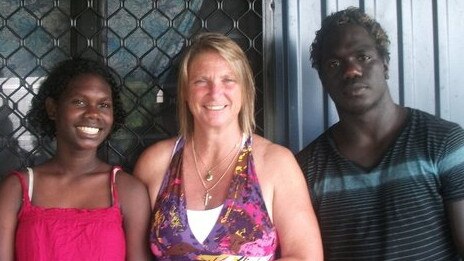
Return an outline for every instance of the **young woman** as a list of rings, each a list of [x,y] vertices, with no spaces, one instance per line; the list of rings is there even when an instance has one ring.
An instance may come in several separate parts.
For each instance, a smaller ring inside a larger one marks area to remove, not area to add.
[[[51,159],[37,166],[14,172],[0,184],[0,261],[51,260],[148,260],[146,237],[147,226],[149,219],[149,201],[146,189],[140,181],[124,172],[117,166],[111,166],[97,157],[97,149],[107,137],[123,123],[124,115],[119,97],[119,89],[109,69],[100,63],[88,60],[76,59],[60,63],[42,84],[37,95],[33,101],[29,116],[29,123],[43,135],[47,135],[56,139],[56,152]]]

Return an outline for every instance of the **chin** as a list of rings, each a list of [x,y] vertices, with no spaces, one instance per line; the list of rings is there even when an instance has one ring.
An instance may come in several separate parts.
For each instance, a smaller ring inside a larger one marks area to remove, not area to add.
[[[104,144],[105,140],[106,139],[96,139],[94,140],[87,140],[79,142],[78,141],[77,147],[83,150],[97,150],[100,146]]]
[[[346,106],[340,107],[340,108],[342,112],[350,114],[357,115],[363,114],[371,110],[374,106],[371,104],[365,104],[353,105],[354,104]]]

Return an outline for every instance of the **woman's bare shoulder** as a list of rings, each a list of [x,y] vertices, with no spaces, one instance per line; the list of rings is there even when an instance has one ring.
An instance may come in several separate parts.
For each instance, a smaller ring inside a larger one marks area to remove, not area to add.
[[[158,176],[155,174],[163,174],[169,163],[171,159],[172,153],[177,140],[177,138],[172,138],[164,140],[155,143],[146,148],[142,153],[137,160],[133,173],[136,176],[146,183],[147,179],[152,179],[153,175]]]
[[[159,153],[166,152],[172,149],[178,139],[174,137],[172,138],[171,138],[159,141],[149,146],[145,149],[143,153],[155,153],[153,152]]]
[[[137,161],[138,164],[140,161],[144,161],[155,162],[159,161],[164,162],[162,161],[170,160],[175,144],[177,140],[176,138],[172,138],[164,140],[155,143],[146,148],[139,157]],[[153,159],[157,160],[153,161]]]
[[[12,175],[12,171],[11,174],[4,176],[0,181],[0,216],[3,218],[7,215],[10,210],[15,209],[13,215],[16,215],[21,205],[22,193],[22,189],[21,184],[19,179],[16,175]],[[14,171],[25,178],[26,185],[28,180],[27,174],[23,171]]]
[[[289,157],[293,159],[293,153],[287,148],[283,146],[273,142],[265,138],[255,134],[253,137],[253,146],[252,144],[254,154],[261,157],[266,161],[271,160],[283,161],[288,160]]]
[[[25,179],[27,185],[27,180],[28,178],[25,172],[21,171],[14,171],[3,177],[0,177],[0,188],[3,190],[9,190],[14,189],[12,190],[19,188],[20,190],[20,182],[19,178],[15,175],[12,174],[15,173],[16,173],[20,175]]]
[[[273,181],[277,183],[283,178],[287,178],[294,175],[300,175],[301,170],[297,163],[293,153],[287,148],[264,138],[259,136],[255,136],[253,142],[253,156],[255,160],[255,164],[259,175],[264,176],[271,182]],[[285,175],[281,174],[285,173]]]

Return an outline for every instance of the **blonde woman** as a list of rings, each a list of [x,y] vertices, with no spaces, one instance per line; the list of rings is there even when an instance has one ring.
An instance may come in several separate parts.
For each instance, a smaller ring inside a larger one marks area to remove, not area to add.
[[[153,254],[160,260],[273,260],[280,256],[284,259],[301,260],[322,260],[322,250],[319,230],[303,174],[290,151],[253,133],[255,125],[253,114],[254,110],[255,90],[252,71],[244,53],[234,41],[223,35],[212,33],[205,33],[198,36],[184,55],[180,69],[178,87],[178,109],[180,128],[179,137],[162,141],[151,146],[142,154],[137,163],[134,172],[148,187],[153,213],[150,235],[150,244]],[[280,255],[275,254],[280,248]]]

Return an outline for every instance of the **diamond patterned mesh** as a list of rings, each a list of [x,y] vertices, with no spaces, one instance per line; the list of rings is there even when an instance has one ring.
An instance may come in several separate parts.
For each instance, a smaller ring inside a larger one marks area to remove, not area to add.
[[[130,172],[137,157],[144,148],[154,142],[177,134],[176,111],[176,76],[181,50],[187,45],[194,34],[203,31],[215,31],[230,35],[246,52],[254,69],[257,85],[257,101],[256,112],[258,133],[263,134],[262,49],[262,2],[255,0],[123,0],[89,1],[53,0],[30,1],[2,0],[0,11],[0,119],[0,157],[1,161],[0,176],[10,170],[42,162],[53,154],[54,146],[53,141],[40,137],[28,128],[25,118],[32,98],[41,82],[55,64],[70,57],[83,57],[100,58],[115,70],[123,87],[122,99],[128,115],[125,126],[100,148],[100,155],[110,162],[121,164]]]

